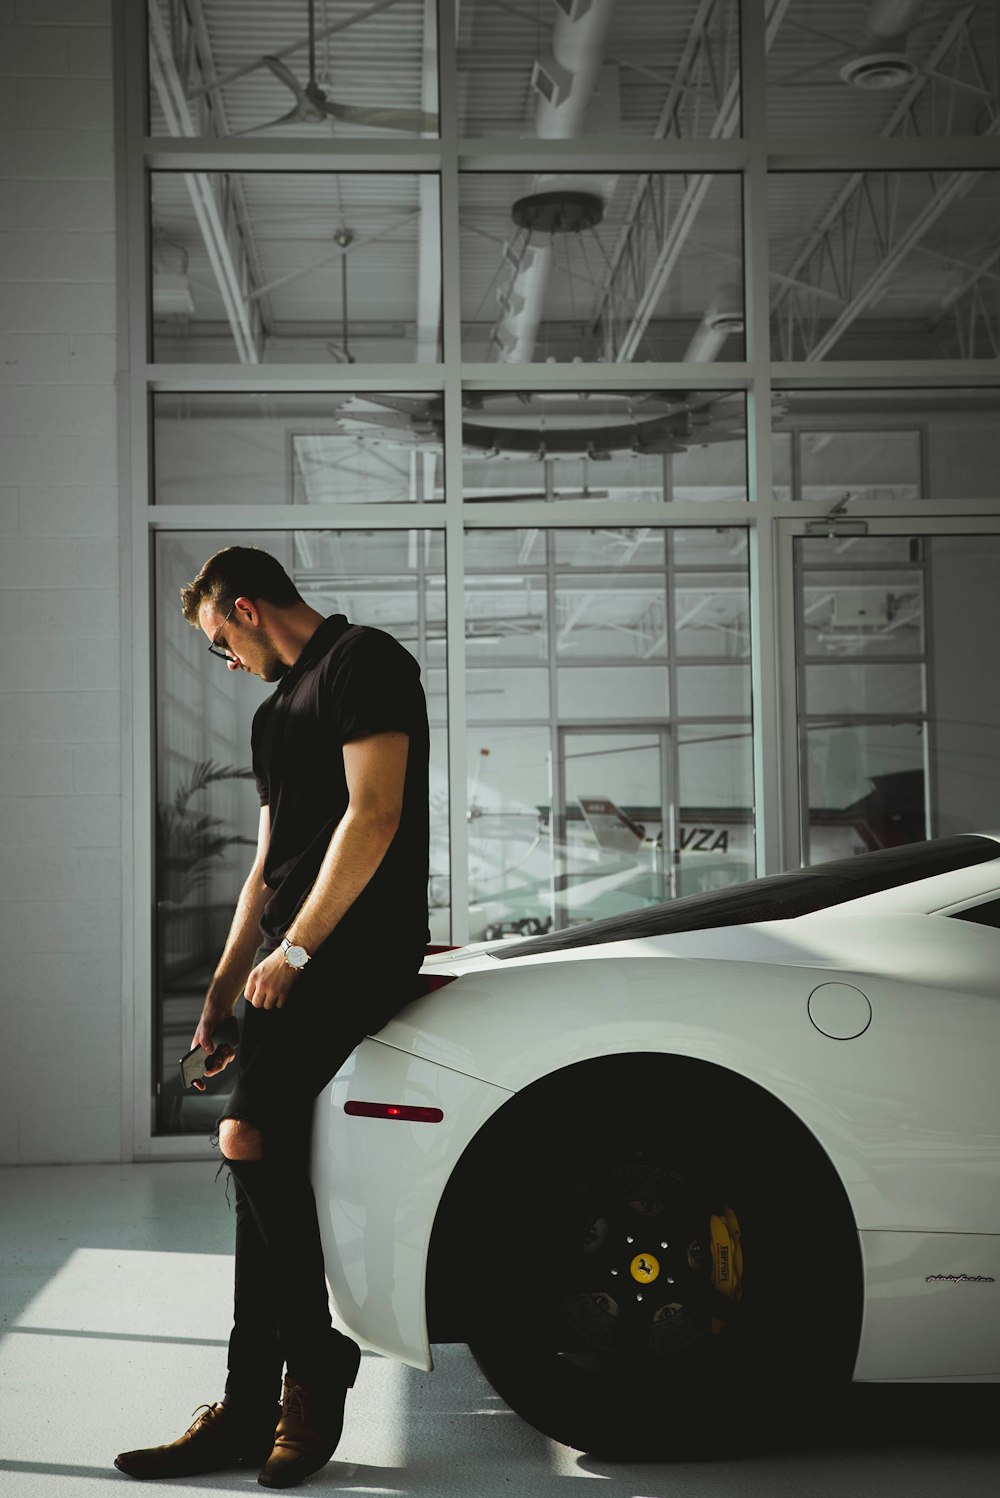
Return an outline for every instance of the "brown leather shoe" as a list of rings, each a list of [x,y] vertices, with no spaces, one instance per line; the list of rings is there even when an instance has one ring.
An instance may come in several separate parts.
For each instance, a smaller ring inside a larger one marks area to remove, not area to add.
[[[198,1406],[197,1418],[187,1431],[173,1443],[121,1453],[115,1458],[114,1465],[119,1471],[137,1479],[158,1479],[190,1476],[257,1464],[265,1458],[274,1440],[273,1430],[248,1439],[245,1427],[239,1426],[224,1403]]]
[[[258,1482],[265,1486],[282,1488],[295,1485],[325,1465],[333,1455],[342,1434],[345,1396],[355,1379],[347,1376],[338,1381],[305,1384],[286,1373],[281,1415],[275,1434],[274,1445],[269,1458],[258,1475]]]

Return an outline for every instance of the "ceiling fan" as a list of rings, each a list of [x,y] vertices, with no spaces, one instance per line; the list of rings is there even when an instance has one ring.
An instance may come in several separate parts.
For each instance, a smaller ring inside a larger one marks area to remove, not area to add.
[[[264,124],[238,133],[247,134],[289,123],[302,122],[318,123],[328,118],[377,129],[389,129],[414,133],[436,133],[438,126],[437,115],[417,109],[391,107],[350,105],[332,100],[316,80],[315,0],[308,0],[309,79],[304,85],[278,56],[264,55],[259,62],[292,91],[296,101],[294,107],[285,114]]]

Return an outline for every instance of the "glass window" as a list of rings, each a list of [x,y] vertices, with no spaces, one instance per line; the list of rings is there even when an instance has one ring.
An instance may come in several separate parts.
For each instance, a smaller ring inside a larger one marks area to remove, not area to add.
[[[669,711],[669,674],[658,665],[646,668],[635,664],[625,671],[617,666],[560,666],[557,674],[559,715],[562,720],[584,719],[597,720],[639,720],[647,718],[663,718]]]
[[[445,725],[447,720],[447,673],[442,667],[428,670],[424,683],[429,721],[434,726],[441,727]]]
[[[678,726],[678,792],[680,816],[675,855],[677,896],[687,896],[751,878],[755,869],[754,805],[752,763],[752,738],[750,722],[707,723]]]
[[[751,710],[750,671],[748,666],[707,666],[702,664],[696,667],[677,667],[677,712],[684,717],[699,717],[711,712],[737,717],[749,717]]]
[[[920,474],[920,432],[817,432],[803,431],[798,434],[800,466],[800,498],[834,504],[856,498],[876,500],[911,500],[919,496]]]
[[[440,226],[438,178],[414,174],[234,172],[151,173],[151,261],[153,360],[160,362],[352,364],[430,362],[440,359]]]
[[[688,822],[696,825],[698,813],[707,811],[750,814],[752,806],[752,761],[750,724],[705,723],[687,724],[679,730],[679,759],[682,805]]]
[[[808,712],[823,714],[893,712],[922,712],[924,707],[924,673],[922,663],[894,663],[890,665],[880,665],[870,661],[846,661],[837,665],[806,665],[804,675],[805,700]]]
[[[467,716],[469,722],[547,719],[549,714],[549,673],[546,669],[492,667],[488,669],[468,669],[466,680]]]
[[[907,536],[867,534],[840,538],[840,558],[848,558],[852,564],[883,563],[901,566],[908,563],[920,563],[922,556],[922,543],[920,538]],[[796,543],[803,562],[822,566],[831,556],[828,537],[814,538],[809,536]]]
[[[537,571],[546,564],[548,532],[537,528],[495,530],[477,527],[466,531],[464,539],[464,556],[466,572],[520,569]]]
[[[749,881],[740,890],[711,892],[707,898],[689,898],[619,917],[610,917],[577,932],[556,933],[491,951],[494,960],[510,960],[587,945],[800,917],[897,887],[994,860],[997,846],[992,839],[959,837],[926,843],[919,849],[876,851],[862,860],[848,858],[828,864],[821,873],[803,869]]]
[[[564,138],[578,135],[721,138],[739,133],[739,59],[737,0],[710,0],[706,3],[650,4],[645,0],[559,0],[559,4],[513,6],[490,0],[464,0],[458,12],[458,79],[460,128],[464,135]]]
[[[545,576],[499,572],[494,575],[467,577],[465,593],[465,632],[467,660],[472,667],[500,661],[536,663],[547,659],[549,622],[548,591]]]
[[[807,863],[818,863],[901,842],[920,841],[929,835],[927,812],[928,752],[926,723],[921,720],[883,721],[873,716],[873,721],[847,720],[830,724],[804,724],[805,785],[808,796]]]
[[[550,736],[547,728],[492,728],[471,730],[468,741],[468,808],[470,900],[469,917],[472,941],[541,930],[551,921],[552,841],[550,821]]]
[[[845,130],[854,135],[923,137],[982,134],[987,109],[997,90],[996,22],[993,7],[981,5],[939,6],[908,3],[872,4],[872,0],[837,0],[836,6],[820,11],[814,0],[793,0],[780,9],[780,25],[769,28],[768,113],[770,131],[799,137],[829,139],[831,134]]]
[[[708,567],[723,567],[735,565],[743,570],[747,565],[748,532],[743,527],[705,527],[679,529],[670,531],[670,544],[672,557],[677,566]]]
[[[750,649],[749,605],[743,568],[734,567],[732,572],[706,575],[677,570],[674,582],[674,626],[676,634],[676,652],[679,658],[715,658],[748,657]]]
[[[772,469],[772,490],[774,499],[778,501],[789,501],[792,497],[792,472],[793,456],[791,436],[788,432],[773,429],[771,445]]]
[[[232,1068],[209,1085],[205,1095],[181,1090],[177,1061],[189,1048],[207,985],[223,947],[237,899],[256,847],[259,802],[250,767],[250,730],[254,712],[274,688],[243,673],[231,673],[208,653],[205,636],[184,621],[177,594],[212,553],[229,544],[259,545],[278,557],[306,600],[324,616],[341,611],[357,623],[377,626],[394,635],[420,662],[432,707],[431,802],[431,919],[433,940],[447,940],[448,794],[443,668],[428,670],[433,658],[443,659],[444,579],[428,532],[271,532],[248,534],[161,531],[155,535],[156,825],[156,904],[154,998],[156,1132],[208,1133],[218,1112],[218,1096],[233,1086]]]
[[[559,571],[594,570],[618,573],[663,568],[666,560],[667,531],[655,527],[613,528],[597,529],[561,529],[551,532],[551,544],[554,549],[555,563]]]
[[[149,412],[157,834],[153,992],[157,1131],[201,1133],[218,1104],[174,1091],[173,1076],[226,929],[257,825],[247,734],[261,684],[212,664],[178,612],[177,589],[219,545],[233,505],[260,544],[279,553],[311,604],[389,630],[421,660],[432,730],[431,928],[435,942],[450,939],[448,663],[461,646],[468,755],[469,922],[472,938],[569,929],[753,876],[755,842],[749,530],[734,506],[761,499],[749,470],[746,390],[702,388],[747,356],[744,243],[768,234],[769,333],[740,387],[770,386],[772,496],[817,532],[794,541],[795,707],[804,862],[1000,824],[1000,724],[988,650],[1000,632],[1000,536],[893,534],[936,506],[964,516],[1000,505],[1000,386],[967,385],[1000,361],[1000,171],[968,143],[995,136],[1000,92],[1000,4],[921,5],[917,0],[770,0],[760,9],[734,0],[506,0],[326,0],[148,0],[147,124],[158,148],[142,154],[150,190],[129,205],[129,235],[149,236],[149,305],[129,312],[151,342],[127,378],[130,409]],[[762,30],[771,162],[764,202],[747,199],[741,120],[740,15]],[[913,153],[908,171],[877,169],[884,150],[852,149],[849,170],[813,171],[787,145],[953,139],[944,169]],[[453,12],[456,49],[446,140],[461,142],[459,177],[443,201],[438,19]],[[446,620],[444,500],[464,507],[463,618]],[[444,491],[444,387],[461,397],[461,496]],[[454,333],[463,368],[444,368],[441,244],[455,248]],[[579,364],[627,364],[630,388],[575,389]],[[863,515],[868,534],[826,536],[829,515]],[[912,360],[938,360],[937,386],[914,388]],[[286,523],[274,507],[355,506]],[[824,359],[833,390],[787,368]],[[512,363],[549,389],[508,389]],[[760,598],[753,614],[778,627],[778,599]],[[213,534],[192,530],[177,506],[195,506]],[[140,455],[136,504],[140,532],[148,478]],[[358,507],[409,504],[402,520]],[[689,372],[662,389],[663,361]]]
[[[153,395],[155,504],[321,504],[429,502],[444,498],[440,398],[429,395],[331,394],[158,394]]]
[[[665,577],[638,574],[604,575],[574,575],[557,577],[555,595],[555,648],[561,658],[646,660],[666,657],[668,650]]]
[[[464,173],[460,181],[460,236],[463,351],[466,360],[514,363],[551,360],[688,360],[695,362],[744,357],[740,178],[735,173],[694,176],[660,173],[542,173]]]
[[[1000,392],[990,388],[945,389],[788,390],[776,393],[773,423],[773,442],[794,446],[795,485],[788,497],[848,507],[853,500],[890,501],[1000,499]]]
[[[201,0],[191,6],[158,0],[149,7],[150,128],[152,134],[217,136],[278,135],[289,141],[307,138],[346,140],[363,135],[387,140],[438,133],[436,7],[425,0],[379,0],[349,8],[321,3],[275,3],[252,17],[244,0]]]
[[[818,863],[854,852],[989,828],[1000,823],[1000,794],[994,768],[1000,754],[1000,701],[983,676],[984,645],[1000,631],[1000,535],[883,538],[898,543],[894,558],[881,562],[873,548],[855,550],[839,538],[796,541],[796,593],[798,616],[799,714],[802,761],[804,861]],[[899,544],[909,560],[900,568]],[[863,546],[877,538],[857,538]]]
[[[669,799],[669,735],[661,728],[630,732],[610,727],[597,732],[566,730],[559,735],[560,804],[557,810],[553,907],[555,929],[592,922],[670,898],[673,872],[665,853]]]
[[[882,567],[873,575],[848,568],[827,573],[810,570],[802,582],[802,645],[804,660],[826,660],[832,657],[858,659],[905,656],[922,657],[924,648],[924,586],[921,568],[894,572]]]
[[[955,170],[922,172],[776,173],[769,178],[768,213],[771,253],[772,352],[778,360],[963,359],[996,357],[999,351],[990,288],[1000,223],[1000,172]]]
[[[467,555],[476,561],[466,580],[466,628],[471,666],[468,677],[470,730],[470,803],[491,805],[496,828],[471,831],[481,813],[470,814],[473,939],[560,928],[749,876],[753,870],[753,810],[749,680],[749,602],[747,548],[735,530],[573,529],[468,532]],[[686,554],[716,563],[710,574],[686,569]],[[516,575],[508,569],[520,555],[530,559]],[[495,806],[484,793],[486,785],[501,793]],[[479,842],[490,842],[488,885],[484,851]]]
[[[673,392],[661,390],[599,393],[545,392],[478,392],[465,395],[463,481],[466,503],[509,500],[592,501],[623,503],[745,501],[747,497],[746,427],[745,399],[741,392]]]

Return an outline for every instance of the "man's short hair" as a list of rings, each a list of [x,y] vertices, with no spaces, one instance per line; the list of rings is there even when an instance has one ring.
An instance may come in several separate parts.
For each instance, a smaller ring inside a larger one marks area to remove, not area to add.
[[[269,553],[258,547],[230,546],[216,553],[206,561],[194,579],[180,590],[184,616],[191,625],[198,627],[201,607],[207,602],[220,612],[227,613],[238,597],[244,596],[254,602],[266,601],[277,607],[286,608],[304,600],[281,564]]]

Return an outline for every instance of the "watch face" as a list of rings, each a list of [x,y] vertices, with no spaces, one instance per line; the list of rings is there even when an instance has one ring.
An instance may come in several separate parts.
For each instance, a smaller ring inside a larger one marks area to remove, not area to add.
[[[289,945],[285,951],[286,961],[291,967],[299,969],[303,968],[309,960],[308,955],[304,947],[295,945]]]

